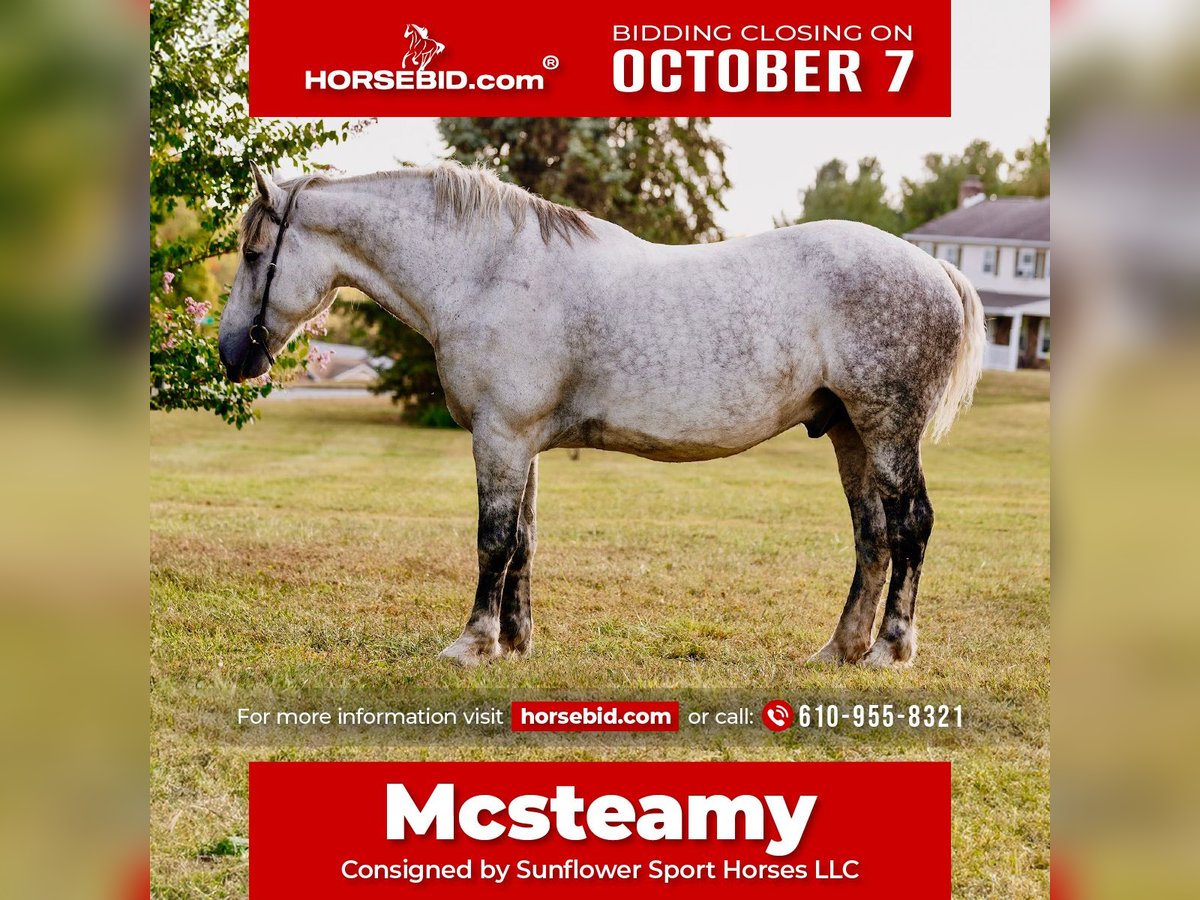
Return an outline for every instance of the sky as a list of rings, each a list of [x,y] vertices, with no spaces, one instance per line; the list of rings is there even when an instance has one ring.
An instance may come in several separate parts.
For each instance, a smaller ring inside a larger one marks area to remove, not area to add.
[[[801,205],[797,192],[811,182],[818,167],[835,156],[852,164],[864,155],[880,158],[890,192],[896,197],[901,177],[919,175],[926,152],[958,153],[972,140],[982,137],[1008,154],[1043,135],[1049,113],[1050,49],[1048,0],[952,0],[952,117],[940,118],[876,119],[768,118],[714,118],[712,131],[727,145],[726,168],[733,187],[724,195],[727,208],[717,219],[729,236],[769,230],[776,214],[798,215]],[[348,141],[314,152],[313,159],[352,174],[395,168],[398,160],[425,164],[445,154],[433,118],[382,119]]]

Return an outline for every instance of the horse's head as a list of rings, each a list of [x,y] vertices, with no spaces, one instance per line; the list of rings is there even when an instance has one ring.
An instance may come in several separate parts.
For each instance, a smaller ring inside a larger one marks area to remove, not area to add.
[[[267,373],[273,357],[281,351],[304,323],[324,310],[333,301],[336,272],[334,255],[314,229],[306,225],[299,194],[310,179],[301,179],[278,186],[267,174],[252,164],[258,195],[242,218],[241,259],[219,326],[219,352],[229,378],[235,382]],[[255,325],[269,280],[270,292],[260,329]],[[267,279],[274,256],[274,275]]]
[[[426,39],[428,36],[428,30],[416,24],[407,24],[404,36],[407,37],[411,37],[416,36],[422,39]]]

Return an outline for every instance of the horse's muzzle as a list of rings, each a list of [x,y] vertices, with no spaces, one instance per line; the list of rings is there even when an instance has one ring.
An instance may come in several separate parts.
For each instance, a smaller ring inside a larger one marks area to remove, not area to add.
[[[219,355],[229,381],[236,383],[265,374],[270,369],[271,363],[261,346],[253,343],[247,338],[238,342],[239,346],[231,349],[224,343],[219,344]]]

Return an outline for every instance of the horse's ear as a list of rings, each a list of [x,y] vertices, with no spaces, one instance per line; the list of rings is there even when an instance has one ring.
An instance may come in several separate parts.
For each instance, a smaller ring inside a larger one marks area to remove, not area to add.
[[[282,208],[285,198],[284,192],[277,186],[268,174],[251,161],[251,167],[258,192],[262,200],[270,209],[278,211]]]

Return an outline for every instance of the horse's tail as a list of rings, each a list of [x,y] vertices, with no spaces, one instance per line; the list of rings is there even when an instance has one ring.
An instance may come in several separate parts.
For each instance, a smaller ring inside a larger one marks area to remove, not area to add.
[[[956,266],[939,259],[962,301],[964,313],[963,329],[960,336],[953,366],[948,380],[929,420],[928,430],[936,443],[948,432],[960,410],[971,404],[975,387],[981,374],[986,343],[986,320],[982,304],[976,289]]]

